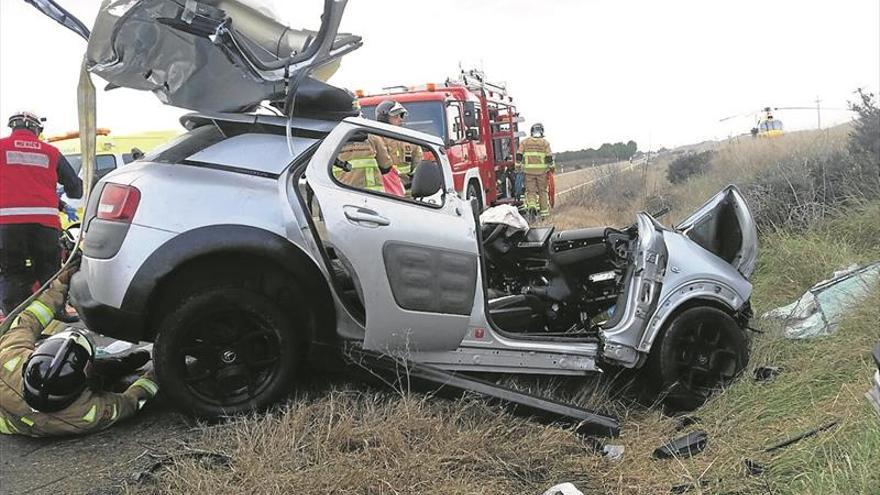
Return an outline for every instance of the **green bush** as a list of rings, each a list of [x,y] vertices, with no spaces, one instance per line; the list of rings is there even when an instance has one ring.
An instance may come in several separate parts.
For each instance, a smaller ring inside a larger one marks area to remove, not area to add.
[[[684,182],[693,175],[705,173],[709,168],[711,161],[714,155],[714,151],[705,151],[703,152],[687,154],[677,158],[670,163],[667,170],[667,178],[671,183],[676,184]]]

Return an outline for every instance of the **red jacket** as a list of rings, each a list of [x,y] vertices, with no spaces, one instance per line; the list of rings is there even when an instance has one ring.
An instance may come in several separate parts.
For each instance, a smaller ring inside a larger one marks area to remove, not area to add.
[[[14,130],[10,136],[0,139],[0,224],[40,224],[60,230],[58,211],[59,198],[56,194],[56,185],[58,181],[58,163],[60,152],[52,145],[42,142],[31,132],[24,130]]]

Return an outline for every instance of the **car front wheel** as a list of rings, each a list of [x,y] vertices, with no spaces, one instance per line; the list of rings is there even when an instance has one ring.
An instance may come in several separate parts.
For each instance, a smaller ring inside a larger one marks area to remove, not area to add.
[[[712,307],[693,307],[680,313],[668,324],[659,341],[655,342],[649,364],[652,376],[657,383],[666,404],[673,409],[686,411],[698,408],[717,390],[726,386],[742,371],[748,362],[749,352],[748,338],[731,315]]]

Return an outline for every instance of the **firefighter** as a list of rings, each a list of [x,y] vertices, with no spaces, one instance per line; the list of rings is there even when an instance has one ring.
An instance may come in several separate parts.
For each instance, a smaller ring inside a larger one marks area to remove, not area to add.
[[[34,282],[45,283],[60,267],[59,231],[61,226],[58,214],[59,200],[56,190],[56,183],[60,183],[69,198],[81,198],[83,193],[82,181],[63,155],[53,146],[38,139],[43,129],[43,119],[30,112],[23,111],[12,114],[7,124],[13,129],[11,135],[0,140],[0,307],[6,315],[30,295]]]
[[[334,174],[342,183],[362,189],[384,192],[383,176],[392,170],[392,163],[382,138],[376,135],[370,134],[363,139],[349,141],[342,149],[337,158],[338,162],[346,163],[350,166],[350,170],[345,170],[339,163],[334,168]]]
[[[390,156],[397,174],[404,190],[411,188],[413,169],[423,160],[423,152],[421,147],[414,144],[388,138],[384,138]],[[401,104],[392,100],[385,100],[376,107],[376,120],[396,126],[402,126],[408,113],[405,107]],[[393,178],[385,180],[393,185]],[[386,178],[393,176],[389,173]]]
[[[522,140],[519,145],[517,156],[520,162],[519,168],[524,172],[525,182],[525,206],[527,210],[536,210],[542,219],[549,216],[550,212],[548,189],[548,174],[556,171],[549,142],[544,137],[544,129],[542,124],[536,123],[531,128],[530,132],[531,136]]]
[[[83,434],[104,429],[134,414],[156,395],[158,388],[151,371],[147,371],[121,393],[108,392],[95,388],[99,378],[95,374],[99,364],[95,359],[95,348],[85,331],[71,328],[38,341],[41,332],[64,307],[69,281],[75,268],[66,268],[52,283],[50,287],[24,310],[13,322],[8,332],[0,337],[0,433],[39,437]],[[143,365],[149,358],[148,351],[141,351],[134,360],[126,363],[129,372]],[[139,360],[143,353],[147,354],[146,360]]]

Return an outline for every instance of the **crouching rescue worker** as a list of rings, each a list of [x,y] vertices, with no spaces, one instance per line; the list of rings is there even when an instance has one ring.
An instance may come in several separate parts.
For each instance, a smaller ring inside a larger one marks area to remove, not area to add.
[[[400,183],[400,191],[399,196],[404,196],[406,190],[411,188],[413,169],[423,160],[423,152],[421,146],[385,137],[384,139],[395,170],[384,176],[387,193],[397,194],[387,189],[395,189]],[[402,126],[408,113],[405,107],[401,104],[392,100],[385,100],[376,107],[376,120],[385,123],[396,126]]]
[[[38,341],[38,337],[46,326],[63,307],[70,278],[75,269],[65,269],[44,293],[24,310],[13,322],[8,332],[0,337],[0,433],[39,437],[84,434],[104,429],[134,414],[156,395],[158,388],[151,371],[145,373],[121,394],[92,389],[97,385],[95,347],[84,331],[69,327],[64,331]],[[133,366],[138,368],[145,363],[142,359]]]
[[[555,169],[550,144],[544,137],[544,129],[542,124],[536,123],[531,128],[530,136],[520,141],[517,155],[521,169],[524,173],[525,185],[525,206],[527,210],[536,210],[542,219],[549,216],[550,210],[548,187],[548,173],[554,173]]]
[[[365,139],[349,141],[342,149],[337,157],[338,162],[347,162],[352,169],[347,171],[338,165],[334,167],[334,174],[339,181],[345,184],[361,189],[384,192],[383,176],[392,170],[392,163],[385,144],[382,138],[376,135],[370,134]]]

